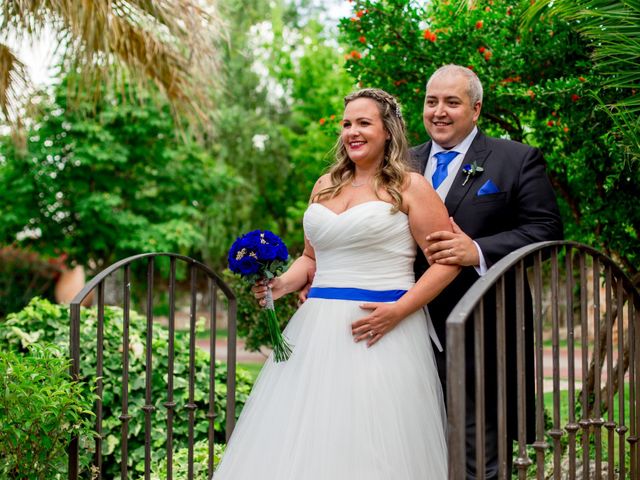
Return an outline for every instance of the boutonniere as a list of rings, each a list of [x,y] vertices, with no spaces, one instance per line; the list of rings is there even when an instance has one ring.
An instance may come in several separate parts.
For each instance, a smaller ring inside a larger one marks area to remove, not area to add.
[[[470,178],[481,174],[484,170],[484,168],[480,166],[474,161],[473,164],[466,164],[461,168],[466,177],[462,185],[463,187],[467,183]]]

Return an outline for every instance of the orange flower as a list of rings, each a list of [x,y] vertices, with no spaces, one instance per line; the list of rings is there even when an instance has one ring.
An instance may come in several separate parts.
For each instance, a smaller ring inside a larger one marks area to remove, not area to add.
[[[565,133],[569,131],[569,128],[568,127],[564,127],[564,129],[563,129]]]
[[[480,20],[476,22],[475,27],[475,28],[479,30],[480,29],[483,27],[483,22],[484,21]]]
[[[427,40],[433,42],[435,42],[437,38],[436,34],[432,32],[428,29],[425,29],[423,33],[423,37]]]
[[[585,82],[586,80],[583,76],[579,76],[578,79],[581,82]]]
[[[330,120],[334,120],[335,119],[335,115],[333,114],[329,116]]]
[[[534,97],[535,99],[535,94],[530,88],[527,92],[527,93],[533,101]]]
[[[491,10],[491,9],[488,5],[485,9],[485,12],[490,12]]]
[[[467,67],[468,69],[473,71],[474,69],[475,68],[471,65],[468,65]]]
[[[478,48],[478,52],[482,54],[483,53],[485,52],[486,48],[483,46],[482,46]]]
[[[324,125],[326,123],[326,119],[325,118],[321,118],[319,121],[320,126],[321,125]]]
[[[364,43],[362,44],[366,43],[366,38],[364,36],[360,36],[358,40],[362,43]]]
[[[362,17],[365,13],[365,11],[364,10],[360,10],[356,12],[356,16],[359,18]]]
[[[550,127],[554,126],[555,123],[553,122],[555,121],[549,120],[547,123],[548,126]]]
[[[577,102],[580,98],[581,97],[576,94],[572,94],[571,96],[571,100],[574,102]]]
[[[359,51],[353,50],[352,50],[350,54],[351,58],[358,60],[362,58],[362,56]]]
[[[484,52],[484,56],[485,60],[489,61],[490,60],[492,56],[492,52],[489,50],[488,50]]]

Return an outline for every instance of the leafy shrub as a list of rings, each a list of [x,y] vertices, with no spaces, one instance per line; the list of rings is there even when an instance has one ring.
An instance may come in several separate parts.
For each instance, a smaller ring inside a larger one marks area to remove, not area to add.
[[[115,307],[105,307],[103,397],[103,470],[106,477],[119,476],[121,412],[122,394],[121,388],[123,311]],[[36,298],[20,312],[8,316],[6,322],[0,325],[0,349],[3,342],[18,348],[25,348],[34,342],[48,341],[67,349],[69,340],[69,314],[67,308]],[[132,417],[129,424],[128,464],[135,471],[142,472],[144,468],[144,412],[141,408],[145,403],[145,364],[146,318],[131,310],[129,334],[129,413]],[[167,328],[153,324],[153,346],[152,395],[154,408],[151,431],[153,463],[159,463],[165,456],[165,447],[167,411],[163,404],[167,401],[168,344],[169,337]],[[175,449],[188,445],[188,410],[184,407],[188,400],[188,381],[189,337],[183,332],[175,332],[174,399],[176,404],[173,427]],[[209,354],[196,348],[194,402],[197,407],[195,414],[195,441],[206,441],[208,425],[206,414],[208,407]],[[97,352],[96,342],[97,322],[97,309],[82,309],[80,340],[80,363],[82,377],[93,380],[96,376]],[[224,442],[226,413],[226,365],[216,362],[215,417],[215,442]],[[236,380],[236,417],[240,412],[251,389],[251,378],[247,372],[238,370]]]
[[[93,438],[92,395],[87,395],[86,386],[72,380],[69,374],[69,362],[57,346],[32,344],[24,355],[8,350],[0,349],[0,478],[23,479],[51,479],[66,472],[67,462],[66,449],[73,435],[78,435],[83,440],[88,441]]]
[[[43,259],[35,253],[8,247],[0,248],[0,319],[4,318],[7,314],[21,310],[29,301],[33,297],[37,295],[52,298],[54,282],[60,272],[60,265]]]
[[[209,480],[208,471],[208,444],[205,440],[194,443],[194,461],[193,476],[194,480]],[[182,448],[175,453],[173,459],[173,480],[188,480],[188,448]],[[168,478],[166,461],[162,461],[160,465],[156,465],[151,474],[152,480],[163,480]],[[214,468],[216,468],[221,458],[224,451],[224,445],[218,444],[214,444]]]

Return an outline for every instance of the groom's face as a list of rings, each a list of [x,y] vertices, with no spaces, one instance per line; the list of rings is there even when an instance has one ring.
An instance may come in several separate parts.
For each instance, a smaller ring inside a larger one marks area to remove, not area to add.
[[[473,129],[480,114],[481,102],[472,103],[469,94],[469,86],[468,79],[462,75],[455,73],[451,74],[443,74],[431,79],[427,89],[423,113],[423,119],[425,127],[432,140],[442,147],[448,149],[458,145]]]

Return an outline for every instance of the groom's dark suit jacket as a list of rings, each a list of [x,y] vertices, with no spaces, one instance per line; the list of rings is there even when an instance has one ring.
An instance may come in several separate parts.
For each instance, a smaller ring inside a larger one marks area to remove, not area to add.
[[[545,171],[543,157],[539,150],[517,142],[489,137],[478,131],[463,161],[463,165],[476,163],[485,170],[472,177],[463,185],[466,177],[461,168],[457,173],[445,200],[449,214],[464,232],[479,244],[489,268],[507,254],[521,247],[535,242],[562,239],[563,229],[555,195]],[[428,305],[436,331],[445,346],[445,322],[452,309],[469,288],[479,277],[473,267],[465,267],[456,279],[434,300]],[[515,334],[515,293],[513,289],[514,282],[508,282],[507,297],[511,299],[507,304],[507,341],[508,391],[514,394],[509,402],[509,430],[514,433],[516,425],[514,421],[516,389]],[[495,304],[490,299],[495,299],[495,295],[490,292],[485,301],[485,351],[489,353],[486,362],[486,389],[495,389],[495,338]],[[414,168],[423,175],[431,148],[431,141],[412,149]],[[490,179],[500,192],[478,196],[478,191]],[[419,254],[416,263],[416,275],[420,275],[429,267],[424,256]],[[473,352],[467,352],[467,378],[471,380],[473,373]],[[443,372],[445,354],[440,354],[438,363],[443,383],[447,375]],[[527,322],[530,327],[532,315],[529,301],[527,312]],[[532,337],[528,336],[527,349],[532,354]],[[488,406],[494,407],[490,393],[486,401]]]

